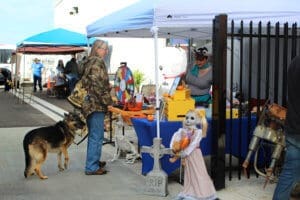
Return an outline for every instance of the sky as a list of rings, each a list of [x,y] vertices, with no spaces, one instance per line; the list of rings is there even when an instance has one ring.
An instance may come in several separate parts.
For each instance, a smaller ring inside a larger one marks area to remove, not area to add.
[[[29,37],[38,33],[50,30],[54,28],[54,5],[53,0],[0,0],[0,18],[1,23],[0,40],[0,44],[10,44],[15,45],[20,42]]]

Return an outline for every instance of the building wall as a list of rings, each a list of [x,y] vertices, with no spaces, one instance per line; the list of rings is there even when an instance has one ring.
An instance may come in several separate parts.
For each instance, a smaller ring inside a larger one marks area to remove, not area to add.
[[[138,1],[136,0],[87,0],[56,0],[55,3],[54,21],[55,27],[60,27],[86,34],[86,26],[98,19],[114,11],[116,11]],[[144,73],[147,77],[144,84],[155,82],[154,53],[154,42],[152,38],[145,39],[137,38],[100,38],[106,40],[107,40],[111,48],[111,54],[108,61],[108,71],[114,74],[120,65],[120,62],[126,62],[131,71],[138,69]],[[159,43],[158,45],[159,51],[165,47],[166,47],[166,43],[165,39],[159,39]],[[73,7],[78,7],[78,13],[75,15]],[[169,58],[171,62],[175,58]],[[73,11],[73,15],[69,14]]]
[[[86,33],[86,26],[99,18],[104,16],[110,13],[118,10],[138,1],[139,0],[55,0],[54,19],[54,25],[57,27],[61,27],[83,33]],[[74,7],[78,7],[78,13],[75,13]],[[74,12],[72,13],[69,12]]]

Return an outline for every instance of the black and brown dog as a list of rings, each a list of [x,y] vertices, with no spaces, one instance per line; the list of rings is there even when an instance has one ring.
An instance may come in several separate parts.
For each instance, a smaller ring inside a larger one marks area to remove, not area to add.
[[[48,177],[44,175],[41,170],[41,166],[45,161],[48,153],[58,153],[58,167],[60,171],[67,169],[69,160],[68,147],[74,142],[75,136],[79,130],[83,131],[86,127],[85,124],[79,114],[75,113],[69,113],[65,115],[63,120],[56,123],[55,125],[33,129],[26,134],[23,141],[23,145],[25,156],[25,168],[24,175],[26,179],[29,176],[34,174],[34,171],[38,175],[40,179],[47,179]],[[64,168],[62,165],[62,154],[64,154]]]

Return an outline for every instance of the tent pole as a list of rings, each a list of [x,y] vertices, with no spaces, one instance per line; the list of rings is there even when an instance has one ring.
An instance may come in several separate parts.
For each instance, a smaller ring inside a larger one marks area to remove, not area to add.
[[[26,54],[24,52],[23,57],[24,55],[23,62],[23,80],[24,82],[25,74],[25,56]]]
[[[17,89],[18,86],[17,84],[18,82],[17,83],[18,79],[17,75],[18,76],[17,72],[18,70],[18,65],[17,67],[18,63],[18,57],[17,48],[15,54],[15,60],[14,58],[15,64],[14,78],[13,82],[14,80],[14,88],[15,94],[16,94],[18,87]]]
[[[87,54],[89,55],[91,50],[90,42],[89,39],[91,38],[87,38],[87,46],[88,50]]]
[[[189,65],[192,61],[192,51],[191,50],[193,46],[193,42],[194,42],[193,38],[189,38],[188,51],[188,63]]]
[[[154,26],[151,29],[152,34],[153,32],[154,38],[154,48],[155,66],[155,76],[156,94],[156,116],[157,134],[157,138],[160,138],[160,124],[159,107],[159,92],[158,81],[159,73],[158,68],[159,70],[158,63],[158,27]]]

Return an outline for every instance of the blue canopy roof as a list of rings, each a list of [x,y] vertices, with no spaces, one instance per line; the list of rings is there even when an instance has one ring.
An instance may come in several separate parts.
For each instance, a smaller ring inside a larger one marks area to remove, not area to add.
[[[38,46],[42,45],[53,46],[87,46],[92,43],[95,39],[95,38],[88,39],[86,35],[61,28],[57,28],[49,31],[40,33],[32,36],[22,41],[17,44],[17,47],[32,46]]]

